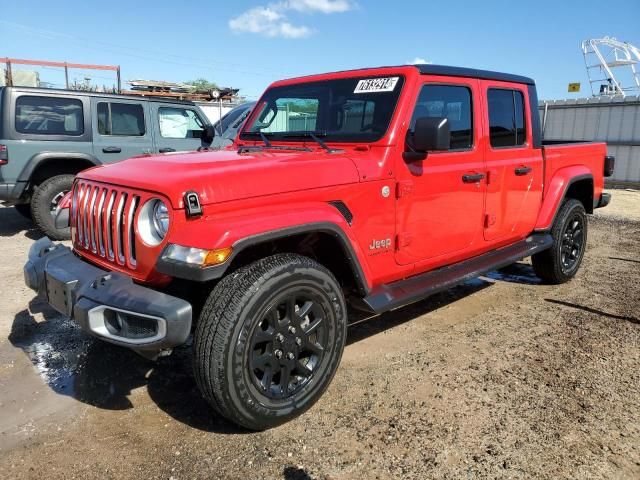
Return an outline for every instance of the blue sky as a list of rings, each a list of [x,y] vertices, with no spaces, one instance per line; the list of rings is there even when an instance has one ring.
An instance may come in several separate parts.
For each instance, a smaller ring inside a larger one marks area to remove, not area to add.
[[[239,88],[248,97],[257,97],[270,82],[279,78],[359,67],[401,64],[420,58],[434,63],[490,69],[531,76],[537,80],[541,98],[568,98],[567,83],[582,82],[581,97],[589,95],[580,43],[584,39],[610,35],[640,46],[640,0],[621,0],[617,2],[544,0],[529,2],[494,0],[448,2],[425,0],[378,2],[367,0],[248,0],[226,1],[156,0],[152,2],[111,0],[107,2],[67,0],[57,2],[0,0],[0,56],[89,63],[122,65],[123,80],[138,78],[177,81],[206,77],[222,85]],[[55,83],[64,81],[60,71],[46,69],[41,71],[41,79]],[[109,79],[95,78],[96,82],[109,84]],[[84,72],[74,72],[73,77],[82,79]],[[92,73],[107,78],[104,72]],[[606,13],[607,7],[617,11]]]

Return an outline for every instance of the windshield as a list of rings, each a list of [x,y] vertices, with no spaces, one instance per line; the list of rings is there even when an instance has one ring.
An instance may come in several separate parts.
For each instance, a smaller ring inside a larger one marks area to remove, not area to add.
[[[262,134],[274,140],[308,140],[310,132],[321,137],[327,142],[373,142],[378,140],[386,133],[405,79],[399,75],[390,77],[366,77],[321,81],[272,88],[265,93],[258,107],[258,113],[244,129],[240,138],[244,140],[254,140]]]

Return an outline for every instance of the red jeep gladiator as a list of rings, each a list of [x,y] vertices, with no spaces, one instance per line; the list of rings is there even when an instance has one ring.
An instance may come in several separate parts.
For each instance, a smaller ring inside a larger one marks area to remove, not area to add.
[[[468,279],[531,256],[536,275],[554,285],[572,279],[581,264],[587,241],[587,215],[611,200],[603,190],[603,177],[612,174],[614,161],[602,143],[546,143],[542,141],[535,82],[527,77],[456,67],[421,65],[354,70],[279,81],[268,87],[230,149],[146,156],[81,172],[75,181],[67,209],[59,212],[58,221],[70,222],[73,249],[42,239],[34,243],[24,269],[26,283],[91,335],[155,358],[186,342],[193,329],[194,376],[203,395],[219,414],[246,428],[260,430],[280,424],[306,411],[327,388],[340,362],[347,332],[348,306],[377,314],[409,304]]]

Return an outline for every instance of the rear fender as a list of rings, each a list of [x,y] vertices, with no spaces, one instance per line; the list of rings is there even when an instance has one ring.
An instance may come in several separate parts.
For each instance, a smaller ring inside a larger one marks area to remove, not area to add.
[[[543,200],[536,224],[535,230],[542,231],[550,229],[553,224],[556,215],[572,184],[582,181],[589,180],[593,183],[593,175],[587,167],[582,165],[574,165],[576,166],[565,167],[558,170],[545,187],[545,192]]]

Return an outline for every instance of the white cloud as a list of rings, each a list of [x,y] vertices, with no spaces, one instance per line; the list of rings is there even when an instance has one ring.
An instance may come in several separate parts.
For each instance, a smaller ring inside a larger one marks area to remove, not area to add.
[[[311,30],[304,26],[296,26],[286,21],[284,14],[277,10],[277,6],[269,6],[265,7],[259,6],[246,11],[228,22],[231,30],[240,33],[249,33],[260,34],[269,37],[299,38],[307,36],[311,34]]]
[[[326,14],[346,12],[353,9],[354,5],[351,1],[345,0],[289,0],[283,3],[285,3],[289,9],[295,10],[301,12],[320,12]]]
[[[355,4],[350,0],[284,0],[277,3],[271,3],[265,6],[259,6],[252,8],[229,20],[228,24],[230,29],[237,33],[250,33],[262,35],[268,37],[299,38],[307,37],[313,33],[312,29],[303,25],[295,25],[290,22],[287,16],[287,11],[292,11],[311,14],[316,13],[328,14],[345,12],[355,8]]]
[[[421,64],[432,64],[433,62],[427,60],[421,57],[416,57],[411,61],[406,63],[411,64],[416,64],[414,65]]]

